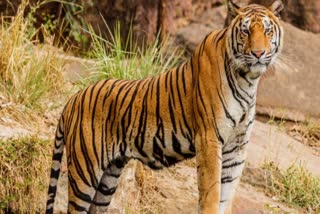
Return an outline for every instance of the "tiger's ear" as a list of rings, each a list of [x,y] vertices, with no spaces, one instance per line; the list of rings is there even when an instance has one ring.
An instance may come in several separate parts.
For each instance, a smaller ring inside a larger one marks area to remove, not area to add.
[[[236,16],[240,14],[240,10],[239,12],[240,7],[234,3],[233,4],[232,0],[227,0],[228,12],[228,16],[232,19],[236,17]]]
[[[269,8],[276,16],[280,16],[280,12],[284,9],[284,5],[282,1],[280,0],[274,0],[274,1],[269,7]]]

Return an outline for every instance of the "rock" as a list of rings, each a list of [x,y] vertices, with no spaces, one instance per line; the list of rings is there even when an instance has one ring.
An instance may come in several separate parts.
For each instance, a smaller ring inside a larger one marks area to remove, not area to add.
[[[232,213],[237,214],[255,214],[278,213],[301,213],[296,211],[299,211],[294,209],[289,208],[282,204],[266,196],[263,192],[258,190],[254,187],[248,184],[241,182],[237,190],[234,200],[232,209]],[[277,208],[277,212],[272,212],[274,211],[268,207],[273,207]]]
[[[262,113],[280,117],[284,119],[299,120],[304,120],[308,117],[320,117],[320,98],[319,94],[320,86],[320,81],[318,69],[320,62],[320,35],[303,31],[287,23],[282,22],[285,33],[283,53],[281,55],[273,70],[269,70],[263,77],[259,88],[257,102],[258,106],[257,111]],[[226,9],[224,5],[220,7],[211,9],[203,13],[198,20],[194,20],[187,26],[178,30],[176,37],[176,41],[184,46],[191,53],[206,35],[210,32],[222,28],[224,24],[224,19],[226,15]]]
[[[212,31],[221,29],[224,25],[224,21],[227,14],[226,6],[219,6],[221,7],[212,8],[207,10],[200,16],[196,19],[194,19],[185,27],[178,29],[175,38],[175,43],[179,44],[185,48],[191,53],[206,35]]]
[[[296,1],[288,0],[282,0],[285,4],[285,9],[281,15],[283,20],[290,23],[299,28],[316,33],[320,33],[320,1],[300,0],[294,0]],[[255,3],[265,5],[269,5],[274,1],[272,0],[251,0],[250,3]]]
[[[135,160],[131,160],[126,166],[121,175],[119,179],[117,189],[112,199],[107,213],[110,214],[118,214],[125,213],[128,208],[136,207],[137,205],[140,201],[140,189],[138,185],[136,177],[139,172],[140,166],[141,168],[141,163]],[[104,212],[100,210],[101,211],[97,213],[104,213]]]
[[[248,148],[247,162],[251,164],[249,165],[257,168],[262,166],[266,162],[272,161],[280,167],[285,169],[295,163],[297,164],[301,163],[304,167],[315,175],[320,177],[320,172],[319,168],[320,164],[320,160],[319,156],[315,155],[313,149],[295,140],[282,131],[278,128],[270,125],[255,121],[252,134]]]
[[[31,131],[21,127],[13,127],[5,126],[1,124],[0,125],[0,138],[2,139],[15,138],[23,136],[26,136],[31,134]],[[4,117],[0,119],[2,120],[1,122],[7,118]]]

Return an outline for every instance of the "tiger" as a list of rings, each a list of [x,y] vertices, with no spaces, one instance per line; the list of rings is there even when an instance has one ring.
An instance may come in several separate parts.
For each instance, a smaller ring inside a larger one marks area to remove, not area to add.
[[[205,214],[231,213],[232,202],[245,164],[246,150],[254,123],[257,89],[260,78],[275,61],[282,49],[283,32],[279,16],[284,6],[281,0],[276,0],[268,7],[255,4],[240,7],[230,0],[226,3],[232,20],[228,26],[220,30],[209,33],[197,47],[190,58],[175,68],[157,75],[138,80],[110,79],[101,80],[81,90],[71,97],[64,108],[58,123],[55,137],[46,211],[47,214],[52,214],[64,147],[66,151],[68,172],[68,213],[95,213],[99,208],[107,209],[117,186],[117,181],[123,169],[130,159],[136,159],[153,169],[160,169],[171,166],[183,160],[196,157],[197,179],[199,194],[198,212]]]

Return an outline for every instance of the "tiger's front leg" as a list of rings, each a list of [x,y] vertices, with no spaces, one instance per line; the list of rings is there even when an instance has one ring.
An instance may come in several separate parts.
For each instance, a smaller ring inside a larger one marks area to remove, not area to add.
[[[219,212],[220,195],[221,183],[221,169],[222,163],[221,158],[222,148],[221,144],[217,139],[213,133],[204,133],[204,134],[196,136],[196,151],[197,171],[198,177],[199,199],[199,213],[206,214],[218,214]]]
[[[246,153],[246,146],[249,141],[236,141],[236,142],[224,147],[222,150],[222,161],[221,184],[221,193],[220,200],[219,213],[224,214],[231,214],[232,201],[239,183],[245,163]]]

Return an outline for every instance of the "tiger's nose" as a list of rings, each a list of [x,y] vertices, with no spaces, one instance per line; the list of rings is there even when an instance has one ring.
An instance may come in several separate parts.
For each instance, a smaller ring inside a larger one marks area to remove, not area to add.
[[[264,56],[265,50],[251,50],[252,55],[253,55],[257,58],[259,59],[259,57],[260,59],[263,54]]]

